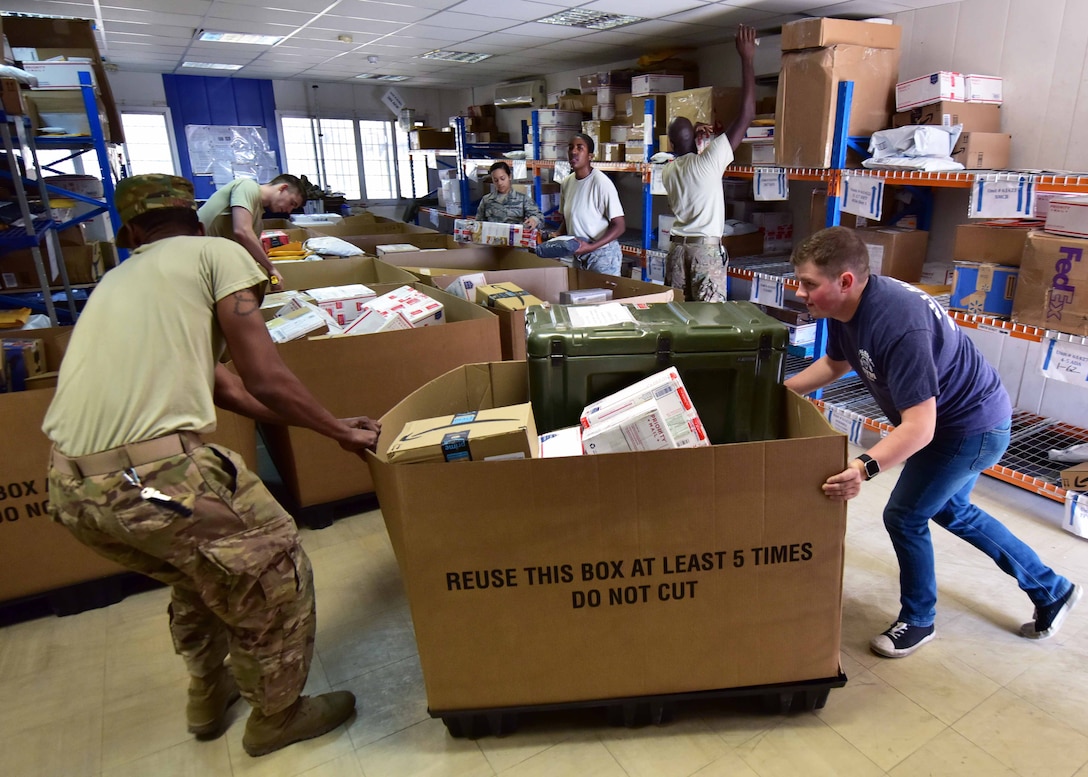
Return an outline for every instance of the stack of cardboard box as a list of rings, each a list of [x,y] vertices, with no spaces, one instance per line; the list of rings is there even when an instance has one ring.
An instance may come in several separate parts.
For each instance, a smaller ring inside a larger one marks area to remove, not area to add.
[[[1020,264],[1019,278],[1012,309],[1013,319],[1021,323],[1082,337],[1088,336],[1088,262],[1083,259],[1088,247],[1088,197],[1072,197],[1050,201],[1044,229],[1032,231],[1028,234]]]

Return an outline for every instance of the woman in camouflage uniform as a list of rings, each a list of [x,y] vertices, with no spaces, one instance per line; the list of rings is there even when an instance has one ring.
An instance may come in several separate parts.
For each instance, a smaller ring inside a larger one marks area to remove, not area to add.
[[[489,170],[495,191],[484,196],[478,206],[477,219],[481,221],[516,224],[521,223],[529,227],[539,227],[543,217],[540,209],[530,196],[512,190],[512,170],[506,162],[500,161],[493,164]]]

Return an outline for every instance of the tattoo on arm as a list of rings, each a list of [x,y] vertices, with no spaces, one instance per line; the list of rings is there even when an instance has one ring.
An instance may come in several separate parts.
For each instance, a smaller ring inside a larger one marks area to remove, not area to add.
[[[235,303],[234,308],[234,314],[242,316],[247,316],[255,312],[259,311],[260,305],[259,301],[254,293],[249,290],[244,290],[233,293]]]

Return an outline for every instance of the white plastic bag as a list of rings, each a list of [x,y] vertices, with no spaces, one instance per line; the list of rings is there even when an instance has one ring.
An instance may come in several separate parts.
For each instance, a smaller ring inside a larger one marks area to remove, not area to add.
[[[365,251],[335,236],[312,237],[305,241],[305,248],[318,254],[342,257],[362,255]]]

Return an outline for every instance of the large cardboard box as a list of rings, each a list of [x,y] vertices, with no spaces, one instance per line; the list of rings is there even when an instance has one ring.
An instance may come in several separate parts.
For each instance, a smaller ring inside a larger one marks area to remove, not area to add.
[[[894,103],[894,91],[899,63],[899,50],[847,45],[837,45],[824,48],[783,52],[781,72],[777,96],[775,154],[777,164],[789,167],[830,168],[838,89],[840,81],[854,81],[853,101],[848,131],[850,136],[867,135],[888,127]]]
[[[425,150],[430,149],[447,150],[456,148],[455,137],[452,132],[433,129],[420,129],[411,131],[410,142],[412,150]]]
[[[299,290],[356,284],[372,285],[376,283],[397,284],[411,283],[417,280],[415,276],[406,271],[379,261],[373,257],[365,256],[352,257],[312,261],[280,262],[276,265],[285,281],[280,291]]]
[[[24,97],[34,129],[44,127],[62,127],[67,135],[88,136],[92,134],[90,122],[81,90],[40,90],[27,92]],[[105,141],[118,142],[114,128],[100,100],[97,104],[98,112],[98,120],[101,125]]]
[[[966,169],[1006,169],[1009,165],[1011,146],[1011,135],[1000,133],[964,132],[960,136],[952,152],[952,159],[963,164]]]
[[[325,407],[339,417],[369,416],[378,417],[418,387],[437,376],[464,363],[501,359],[498,319],[492,311],[415,282],[414,287],[440,300],[445,307],[445,325],[356,336],[325,338],[289,342],[276,346],[283,360]],[[342,450],[334,441],[305,428],[264,425],[263,430],[268,451],[292,499],[301,507],[319,505],[371,493],[374,487],[368,469],[361,459]],[[403,284],[368,284],[380,296]]]
[[[54,388],[0,394],[0,426],[4,431],[0,444],[0,470],[3,474],[4,497],[0,502],[0,581],[0,601],[7,601],[124,572],[123,568],[101,557],[75,540],[64,528],[52,522],[47,512],[48,496],[46,480],[50,443],[40,428],[54,395]],[[248,419],[219,410],[217,432],[204,438],[208,441],[224,445],[240,453],[251,467],[256,467],[256,426]],[[48,365],[53,371],[59,367],[72,328],[65,327],[33,330],[32,336],[44,340]]]
[[[882,24],[823,17],[816,17],[791,22],[782,26],[781,50],[785,51],[824,47],[841,44],[857,45],[873,48],[899,49],[902,30],[898,25]]]
[[[464,244],[455,240],[452,235],[429,231],[428,232],[346,236],[341,238],[371,255],[376,257],[378,246],[387,245],[393,243],[413,245],[421,249],[450,249],[465,248]]]
[[[105,272],[117,265],[117,253],[113,243],[98,242],[82,245],[61,245],[61,252],[70,284],[76,285],[96,283]],[[40,286],[32,252],[29,248],[0,255],[0,290],[6,291],[19,290],[39,290]],[[59,288],[62,284],[59,268],[54,274],[46,247],[42,245],[40,249],[43,266],[51,286]]]
[[[936,103],[897,112],[892,116],[892,127],[898,127],[912,125],[962,125],[964,132],[996,133],[1001,131],[1001,106],[991,104],[941,101]]]
[[[612,293],[611,302],[621,301],[632,304],[673,301],[674,291],[660,285],[618,276],[605,275],[577,268],[556,265],[551,267],[486,271],[482,274],[487,284],[511,282],[543,301],[559,305],[562,292],[580,289],[609,289]],[[495,314],[499,317],[503,360],[522,360],[526,358],[525,310],[496,310]],[[446,288],[456,280],[456,276],[435,276],[432,281],[440,288]]]
[[[956,231],[952,258],[959,261],[984,262],[1012,266],[1019,266],[1029,231],[1029,227],[1001,226],[986,224],[961,224],[956,227]]]
[[[104,111],[109,127],[107,138],[119,144],[125,141],[120,115],[115,102],[102,58],[97,45],[93,22],[85,19],[68,19],[21,17],[6,17],[3,31],[11,48],[35,48],[38,60],[46,60],[58,57],[85,57],[91,61],[100,98],[100,107]]]
[[[920,281],[928,243],[928,232],[920,230],[912,230],[890,227],[874,227],[854,230],[867,246],[870,258],[870,271],[874,274],[894,277],[909,283],[916,283]]]
[[[462,244],[461,248],[444,251],[399,252],[383,256],[380,261],[399,267],[410,268],[422,282],[434,285],[432,279],[440,268],[455,270],[490,271],[544,267],[551,268],[564,266],[556,260],[538,257],[534,252],[515,247],[474,244]],[[426,273],[420,272],[421,267],[427,269]]]
[[[1088,240],[1054,235],[1039,231],[1032,231],[1028,235],[1020,265],[1020,273],[1013,305],[1012,316],[1014,320],[1024,324],[1084,337],[1088,335],[1088,263],[1083,259],[1088,246]]]
[[[434,233],[435,230],[397,221],[374,217],[370,213],[357,216],[350,216],[330,225],[310,225],[306,227],[311,236],[329,235],[343,237],[403,233]]]
[[[1015,267],[990,263],[957,261],[954,265],[954,274],[948,309],[966,312],[971,314],[1001,317],[1007,317],[1011,314],[1019,270]]]
[[[368,458],[387,527],[407,591],[430,710],[434,713],[730,688],[836,677],[839,660],[845,505],[825,499],[821,482],[845,466],[846,442],[807,401],[783,391],[785,439],[667,451],[452,465],[442,464],[392,465],[385,456],[392,434]],[[528,395],[525,362],[467,365],[437,378],[405,399],[382,418],[384,429],[399,429],[412,419],[526,402]],[[506,500],[462,499],[456,494],[493,492],[496,482],[517,498],[517,510]]]

